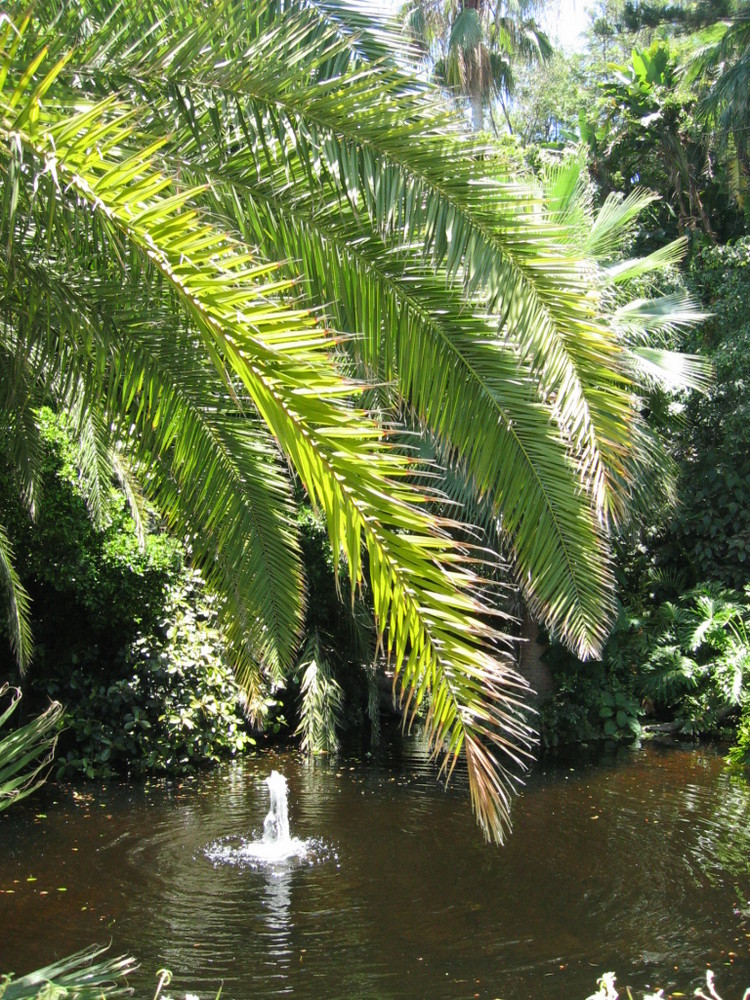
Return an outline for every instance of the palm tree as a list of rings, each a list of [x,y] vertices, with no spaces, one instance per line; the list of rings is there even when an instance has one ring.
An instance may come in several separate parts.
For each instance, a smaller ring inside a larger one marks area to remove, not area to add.
[[[708,90],[698,107],[698,113],[711,127],[718,137],[720,150],[724,153],[728,163],[730,180],[734,192],[741,202],[747,191],[748,147],[747,133],[750,122],[750,4],[744,0],[733,0],[728,16],[717,20],[706,33],[708,39],[696,54],[688,71],[688,80],[694,80],[700,76],[708,83]]]
[[[748,160],[747,132],[750,118],[750,3],[746,0],[714,0],[710,3],[683,6],[669,4],[660,10],[643,5],[639,8],[632,4],[625,12],[626,27],[634,29],[670,24],[680,33],[690,33],[693,51],[689,54],[681,73],[689,87],[690,97],[696,94],[696,80],[702,83],[702,93],[695,109],[695,117],[709,127],[709,135],[703,138],[707,148],[704,157],[716,147],[727,167],[729,184],[733,193],[742,204],[746,195]]]
[[[216,0],[40,0],[8,3],[0,21],[0,247],[2,449],[32,510],[37,490],[34,408],[46,398],[69,410],[93,472],[113,457],[134,475],[223,598],[223,619],[248,696],[290,668],[298,645],[306,598],[294,517],[294,482],[325,516],[333,551],[344,555],[352,594],[368,583],[381,651],[390,661],[409,714],[426,705],[426,730],[448,773],[465,756],[477,818],[486,835],[500,840],[508,820],[509,790],[532,741],[524,709],[525,685],[516,673],[481,572],[482,547],[468,541],[453,517],[436,512],[434,492],[415,485],[416,459],[396,433],[399,419],[437,442],[441,459],[459,472],[501,532],[527,603],[563,640],[585,657],[601,649],[614,610],[609,526],[627,507],[642,438],[632,380],[639,359],[657,369],[656,352],[622,340],[655,315],[641,303],[623,312],[622,281],[675,258],[675,247],[655,258],[613,268],[618,235],[645,200],[610,201],[595,220],[573,169],[542,184],[520,183],[433,87],[399,69],[397,39],[331,0]],[[6,533],[0,537],[19,658],[28,657],[25,610]]]
[[[480,132],[485,128],[485,108],[495,99],[499,101],[510,130],[508,100],[514,88],[513,64],[519,60],[529,64],[543,62],[549,59],[553,51],[549,40],[531,16],[540,5],[537,0],[409,0],[402,9],[402,17],[418,45],[433,58],[435,79],[468,99],[473,131]]]

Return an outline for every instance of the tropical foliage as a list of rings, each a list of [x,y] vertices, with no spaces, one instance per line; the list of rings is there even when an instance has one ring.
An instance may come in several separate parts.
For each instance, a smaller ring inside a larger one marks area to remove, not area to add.
[[[0,154],[2,158],[2,403],[7,431],[2,443],[21,495],[33,513],[39,488],[35,410],[50,398],[67,411],[93,469],[115,466],[138,481],[223,599],[222,620],[249,703],[264,699],[264,678],[277,682],[293,663],[303,620],[304,586],[289,469],[325,518],[333,552],[343,552],[352,593],[368,579],[377,633],[396,673],[408,713],[427,705],[427,730],[448,771],[464,752],[479,823],[498,838],[507,819],[510,767],[531,741],[523,706],[525,686],[511,667],[481,573],[481,549],[458,535],[455,519],[434,513],[432,491],[414,487],[414,452],[393,431],[398,420],[433,438],[441,462],[455,467],[500,527],[517,579],[532,610],[584,657],[601,648],[614,609],[608,526],[625,510],[644,449],[632,378],[669,360],[643,343],[646,329],[668,323],[675,302],[625,304],[624,282],[678,257],[679,246],[629,266],[614,265],[622,234],[649,198],[610,199],[595,218],[577,169],[557,172],[543,183],[520,183],[433,88],[399,67],[399,43],[335,3],[219,2],[209,10],[195,0],[61,3],[41,0],[33,6],[7,4],[0,27]],[[27,618],[7,534],[2,545],[17,655],[28,661]]]
[[[748,434],[750,415],[746,390],[750,339],[748,268],[750,264],[750,241],[745,237],[724,246],[702,246],[693,255],[688,274],[692,290],[705,302],[712,315],[690,338],[693,346],[711,359],[716,374],[715,385],[702,397],[685,400],[684,421],[672,431],[672,448],[680,466],[678,485],[680,500],[677,516],[654,533],[652,553],[658,564],[672,573],[681,567],[687,588],[706,580],[741,591],[747,582],[750,553],[750,441]]]
[[[67,677],[73,669],[116,673],[137,634],[151,634],[162,617],[167,587],[176,582],[183,561],[180,544],[157,530],[152,513],[138,505],[139,522],[133,519],[126,496],[106,477],[92,484],[87,475],[89,467],[74,438],[66,413],[56,415],[46,406],[35,413],[37,495],[33,517],[13,486],[13,467],[4,462],[0,479],[0,521],[5,524],[17,554],[14,565],[31,601],[34,649],[34,681],[50,676]]]
[[[750,6],[746,0],[714,0],[710,3],[698,2],[688,3],[626,4],[623,11],[625,24],[632,29],[646,28],[664,30],[664,26],[681,35],[689,34],[684,71],[685,79],[700,99],[695,120],[708,129],[707,144],[713,152],[717,152],[728,168],[728,186],[740,204],[745,201],[747,174],[747,129],[750,118],[748,45],[750,41]]]
[[[311,752],[334,752],[338,750],[337,723],[342,712],[344,703],[343,690],[336,680],[322,651],[317,633],[312,633],[302,654],[300,668],[302,672],[301,687],[302,705],[300,722],[297,728],[301,749]]]
[[[550,747],[594,740],[607,740],[630,743],[643,735],[643,709],[634,689],[634,673],[631,663],[624,669],[608,655],[624,623],[619,618],[613,638],[607,646],[605,660],[584,664],[557,644],[551,644],[545,658],[553,679],[554,691],[540,706],[539,715],[540,736],[544,747]]]
[[[606,131],[610,131],[608,153],[617,165],[619,186],[633,184],[646,164],[655,158],[663,171],[681,230],[697,223],[708,233],[712,234],[712,227],[701,197],[699,178],[703,165],[702,147],[696,136],[691,133],[691,109],[695,102],[690,95],[681,95],[676,90],[677,67],[665,42],[655,41],[645,50],[634,49],[628,64],[616,67],[615,80],[602,86],[606,115],[603,125]]]
[[[628,628],[608,652],[613,660],[628,661],[634,674],[637,665],[637,685],[640,693],[661,709],[670,709],[683,732],[713,732],[730,712],[737,711],[746,703],[750,676],[750,641],[747,630],[748,614],[748,597],[706,585],[681,595],[677,600],[662,602],[650,613],[629,617]]]

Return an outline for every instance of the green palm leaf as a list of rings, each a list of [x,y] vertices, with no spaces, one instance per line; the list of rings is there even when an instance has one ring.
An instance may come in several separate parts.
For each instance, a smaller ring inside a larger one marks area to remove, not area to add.
[[[25,670],[31,659],[33,643],[30,622],[30,604],[29,597],[15,569],[13,549],[4,526],[0,522],[0,586],[6,596],[8,631],[11,648],[20,667]]]
[[[418,467],[396,440],[392,424],[401,413],[430,436],[498,523],[529,604],[582,656],[601,647],[614,606],[606,519],[626,506],[632,485],[632,454],[642,441],[633,402],[632,361],[612,313],[614,279],[603,267],[641,202],[608,206],[581,253],[575,248],[588,219],[578,183],[561,177],[554,186],[516,182],[492,150],[470,136],[436,90],[407,76],[386,53],[391,40],[333,1],[309,4],[221,0],[207,8],[190,0],[68,4],[41,0],[31,15],[0,23],[0,166],[5,173],[3,301],[8,359],[22,359],[28,385],[44,385],[61,400],[81,399],[92,484],[104,427],[143,473],[145,489],[177,531],[190,534],[196,555],[222,593],[243,680],[252,686],[261,669],[277,677],[290,662],[302,617],[302,585],[290,493],[282,472],[286,460],[326,520],[334,553],[344,553],[353,592],[368,579],[379,640],[399,679],[409,715],[424,705],[433,746],[450,772],[462,750],[468,762],[475,808],[487,835],[502,836],[512,770],[531,740],[523,709],[525,686],[512,670],[503,633],[492,626],[477,552],[458,523],[434,514],[436,495],[413,485]]]
[[[60,996],[69,997],[73,1000],[99,1000],[103,997],[112,998],[131,995],[133,990],[127,986],[126,977],[137,969],[136,961],[126,955],[97,961],[108,949],[93,945],[22,977],[15,978],[11,976],[3,985],[3,1000],[32,1000],[39,997]]]
[[[472,469],[483,490],[493,490],[501,499],[509,534],[520,520],[513,471],[526,465],[526,488],[546,494],[535,506],[541,518],[513,540],[522,579],[529,579],[529,600],[583,653],[601,643],[601,626],[608,618],[608,596],[581,607],[582,581],[568,580],[565,600],[549,586],[532,540],[542,534],[570,552],[568,567],[583,566],[580,550],[601,555],[596,516],[581,495],[579,456],[566,474],[570,485],[562,509],[555,507],[545,480],[550,470],[528,456],[540,447],[554,474],[566,471],[548,452],[560,450],[560,440],[584,441],[585,473],[598,501],[605,502],[608,488],[621,480],[621,452],[626,448],[631,416],[624,375],[613,377],[602,365],[618,357],[616,346],[602,337],[589,308],[586,336],[567,339],[587,347],[589,378],[597,380],[580,415],[580,379],[564,375],[569,366],[549,336],[543,348],[547,355],[541,367],[521,344],[515,345],[511,326],[536,331],[546,323],[533,282],[517,293],[516,282],[525,278],[512,256],[537,251],[546,224],[536,211],[526,249],[519,241],[518,220],[533,211],[540,194],[483,179],[471,160],[478,147],[457,135],[451,135],[455,163],[446,164],[442,152],[445,129],[440,127],[440,147],[426,142],[452,180],[464,171],[463,199],[483,187],[491,199],[465,202],[460,211],[440,203],[445,182],[428,189],[418,171],[394,158],[392,134],[400,136],[399,156],[403,161],[409,132],[402,124],[414,107],[383,108],[381,71],[369,74],[364,92],[360,72],[352,78],[356,102],[314,82],[308,108],[301,65],[311,62],[291,29],[286,34],[282,26],[273,40],[277,47],[252,50],[252,77],[235,71],[231,81],[190,46],[184,68],[170,61],[168,69],[179,95],[182,80],[192,79],[189,103],[177,100],[188,129],[179,144],[191,163],[201,165],[195,180],[210,176],[213,188],[231,187],[216,208],[233,217],[248,239],[267,246],[271,255],[302,261],[312,299],[337,303],[336,326],[364,332],[362,356],[367,370],[397,380],[411,403],[421,390],[422,418],[436,423],[435,406],[425,408],[424,380],[432,378],[432,366],[397,365],[399,346],[443,366],[433,383],[439,386],[459,362],[458,383],[469,381],[482,401],[485,424],[493,430],[486,452],[496,454],[506,480],[493,469]],[[509,305],[499,319],[476,320],[471,313],[487,314],[481,299],[467,311],[459,293],[446,290],[444,277],[434,278],[436,264],[451,281],[464,279],[468,290],[494,276],[504,286],[493,297]],[[552,227],[547,238],[566,286],[565,304],[575,303],[588,273],[557,248],[560,227]],[[606,476],[596,443],[581,424],[587,407],[602,413],[600,431],[610,449],[614,469]],[[558,371],[546,393],[558,393],[560,377],[566,378],[565,405],[550,413],[535,392],[540,377]],[[484,348],[489,379],[477,378],[473,357],[462,358],[458,336],[462,323],[470,332],[469,348],[475,355]],[[451,444],[466,461],[476,408],[467,408]],[[514,405],[524,408],[517,425],[535,424],[535,443],[519,448],[507,430],[515,421]],[[355,116],[367,118],[357,127],[368,139],[345,148],[340,137],[342,126],[351,135]],[[489,381],[503,385],[509,400],[487,392]],[[385,81],[398,99],[404,79]],[[499,238],[488,223],[490,219],[507,223]],[[449,248],[438,236],[447,229],[455,235]],[[210,101],[203,105],[198,84],[210,89]],[[612,586],[606,573],[598,578],[604,592]],[[386,131],[379,122],[390,113],[393,120]],[[434,258],[430,270],[424,266],[425,250]],[[240,143],[249,152],[226,155]],[[377,95],[377,124],[369,107]],[[383,157],[375,158],[371,146],[383,146]],[[515,392],[515,383],[527,380],[526,391]],[[322,114],[330,121],[326,133],[319,125]],[[294,73],[284,78],[285,65],[293,65]],[[425,207],[424,197],[433,198],[434,208]],[[200,41],[209,46],[211,30]],[[436,126],[423,120],[419,130]],[[483,243],[487,252],[478,269]]]
[[[335,403],[356,388],[332,369],[329,361],[330,337],[311,316],[274,300],[288,287],[249,251],[200,218],[190,204],[195,192],[174,190],[168,177],[153,168],[154,144],[140,151],[130,149],[137,140],[129,110],[111,99],[63,114],[49,102],[33,116],[24,105],[18,115],[12,99],[2,99],[3,131],[54,175],[54,185],[88,207],[111,242],[122,241],[123,254],[136,253],[145,269],[153,269],[171,291],[224,380],[238,377],[254,406],[290,458],[313,499],[325,512],[334,549],[346,552],[353,588],[362,578],[361,543],[367,549],[376,617],[381,635],[388,634],[388,650],[415,707],[430,693],[428,724],[436,750],[446,749],[449,770],[462,749],[470,762],[478,817],[488,835],[500,836],[507,813],[507,796],[497,795],[506,779],[494,753],[482,741],[522,743],[529,735],[520,717],[522,682],[493,656],[494,632],[479,618],[485,609],[475,592],[480,582],[463,567],[466,558],[433,517],[413,505],[417,497],[404,481],[409,463],[387,446],[380,428],[358,410]],[[91,153],[91,131],[98,137],[96,155]]]
[[[39,787],[45,781],[45,772],[53,759],[62,708],[56,701],[45,712],[0,738],[0,811],[21,800]],[[0,730],[5,725],[17,708],[21,696],[19,690],[11,688],[7,683],[0,686],[0,700],[6,702],[0,709]]]

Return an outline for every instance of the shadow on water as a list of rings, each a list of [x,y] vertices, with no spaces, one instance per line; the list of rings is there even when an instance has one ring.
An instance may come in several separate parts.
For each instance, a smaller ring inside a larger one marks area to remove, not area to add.
[[[716,752],[652,746],[612,754],[549,758],[535,769],[514,808],[514,831],[504,849],[485,846],[474,824],[461,777],[447,790],[438,784],[418,742],[392,745],[377,756],[356,755],[309,762],[294,754],[255,759],[178,786],[114,787],[86,790],[52,789],[0,820],[0,969],[21,973],[94,941],[113,941],[114,951],[135,953],[142,963],[139,993],[150,996],[156,969],[166,965],[176,973],[171,993],[197,992],[242,1000],[292,994],[297,998],[566,998],[588,997],[602,971],[616,970],[619,982],[692,992],[711,962],[725,1000],[740,996],[750,981],[750,786],[729,776]],[[291,837],[306,847],[275,864],[258,863],[247,849],[262,840],[270,793],[265,781],[274,768],[288,779]]]

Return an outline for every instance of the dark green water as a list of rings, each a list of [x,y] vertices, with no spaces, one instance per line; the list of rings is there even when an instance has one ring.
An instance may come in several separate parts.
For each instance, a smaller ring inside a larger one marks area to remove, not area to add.
[[[289,995],[306,998],[560,998],[585,1000],[602,971],[616,970],[619,984],[660,986],[690,995],[711,964],[724,1000],[739,1000],[750,977],[750,848],[750,783],[731,778],[712,751],[648,747],[588,760],[547,762],[535,770],[515,805],[513,836],[501,850],[484,844],[473,823],[461,780],[447,792],[437,784],[417,744],[366,756],[310,763],[293,754],[257,759],[176,787],[97,787],[84,792],[52,787],[0,817],[0,971],[23,973],[97,940],[141,959],[138,994],[152,996],[156,970],[166,965],[176,973],[170,994],[194,993],[243,1000]],[[318,863],[272,872],[212,863],[205,854],[210,844],[260,832],[269,801],[264,781],[273,766],[289,779],[292,833],[317,840]]]

